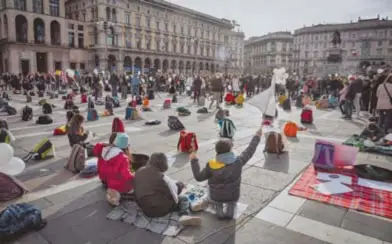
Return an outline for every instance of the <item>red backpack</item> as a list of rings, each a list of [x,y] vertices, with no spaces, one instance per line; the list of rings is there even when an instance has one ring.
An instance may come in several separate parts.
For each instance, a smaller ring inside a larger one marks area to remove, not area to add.
[[[81,103],[87,103],[87,94],[83,93],[82,95],[81,93]]]
[[[27,192],[27,191],[23,184],[14,178],[5,174],[0,172],[0,202],[4,202],[12,200],[22,196],[23,194]]]
[[[312,124],[313,122],[313,111],[309,108],[304,108],[301,113],[301,123],[306,124]]]
[[[121,119],[117,117],[116,116],[113,120],[112,125],[112,133],[124,133],[125,131],[124,125]]]
[[[196,134],[192,132],[188,132],[184,130],[183,129],[180,133],[180,137],[179,139],[177,149],[178,147],[178,151],[186,153],[190,153],[198,150],[198,144]]]

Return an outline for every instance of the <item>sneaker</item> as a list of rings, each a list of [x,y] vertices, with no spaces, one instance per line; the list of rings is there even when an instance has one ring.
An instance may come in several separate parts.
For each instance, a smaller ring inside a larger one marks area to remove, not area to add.
[[[207,209],[209,205],[209,202],[206,200],[202,200],[197,202],[196,203],[191,205],[191,211],[194,212],[199,212],[203,211]]]
[[[200,226],[201,224],[201,218],[196,216],[195,216],[184,215],[179,218],[179,223],[184,226]]]

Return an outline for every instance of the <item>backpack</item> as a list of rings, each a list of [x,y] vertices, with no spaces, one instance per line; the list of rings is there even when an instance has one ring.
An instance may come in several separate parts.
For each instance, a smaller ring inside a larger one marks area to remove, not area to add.
[[[198,100],[198,106],[205,106],[205,102],[206,98],[204,96],[200,96]]]
[[[166,99],[165,101],[164,99],[163,108],[163,109],[167,109],[171,108],[171,100],[170,99]]]
[[[129,107],[127,107],[125,111],[125,120],[131,120],[132,118],[133,108]]]
[[[31,204],[27,203],[19,203],[17,204],[11,204],[5,209],[0,213],[0,242],[4,243],[8,241],[12,241],[18,239],[22,235],[30,231],[38,231],[45,227],[47,222],[42,218],[41,212],[38,208]]]
[[[281,134],[277,132],[269,132],[267,136],[265,145],[264,152],[271,153],[280,154],[282,153],[284,148],[283,139]]]
[[[46,138],[45,138],[35,145],[33,149],[23,158],[23,161],[27,162],[31,159],[38,160],[43,160],[47,158],[50,154],[53,154],[54,156],[55,151],[54,146],[50,140]]]
[[[48,102],[47,101],[46,99],[42,99],[37,103],[41,106],[43,105]]]
[[[92,108],[90,108],[89,110],[88,108],[87,116],[87,120],[90,121],[95,121],[99,119],[98,113],[96,109]]]
[[[80,112],[79,107],[75,105],[73,106],[72,107],[72,112],[75,114],[79,114]]]
[[[143,101],[142,103],[142,99],[140,95],[139,95],[137,96],[136,97],[136,104],[138,105],[142,105]]]
[[[66,169],[74,173],[78,173],[85,168],[86,154],[86,150],[83,146],[79,144],[74,144],[71,151],[71,154],[65,166]]]
[[[198,144],[196,134],[192,132],[188,132],[184,130],[183,129],[180,133],[180,136],[177,147],[179,152],[189,153],[194,152],[198,150]]]
[[[315,146],[314,154],[312,160],[312,162],[316,168],[330,169],[334,168],[334,162],[335,148],[334,144],[322,141],[316,141]]]
[[[283,101],[282,106],[283,110],[289,111],[290,109],[291,111],[291,103],[290,98],[287,98],[287,99]]]
[[[52,108],[51,104],[47,103],[46,103],[42,105],[43,114],[52,114]]]
[[[172,102],[173,103],[177,103],[178,102],[177,97],[176,95],[173,95],[171,103]]]
[[[53,136],[67,135],[65,134],[67,134],[67,130],[65,125],[55,128],[53,132]]]
[[[28,121],[32,120],[33,116],[33,109],[30,107],[26,105],[23,109],[22,112],[22,120],[24,121]]]
[[[124,133],[125,131],[124,125],[120,118],[116,117],[113,119],[112,126],[112,133]]]
[[[2,98],[6,100],[10,100],[8,94],[5,92],[2,93]]]
[[[116,108],[120,107],[120,101],[117,97],[113,97],[112,99],[113,107]]]
[[[26,103],[28,103],[32,102],[32,97],[30,95],[26,95]]]
[[[81,93],[81,103],[87,103],[87,96],[84,92],[82,95]]]
[[[288,137],[296,137],[297,135],[298,129],[299,129],[296,123],[292,122],[287,122],[284,127],[284,130],[283,131],[285,136]]]
[[[157,125],[161,124],[161,121],[157,120],[149,120],[145,122],[145,125]]]
[[[302,108],[301,117],[301,123],[306,124],[312,124],[313,122],[313,111],[309,108],[304,108],[303,110]]]
[[[113,111],[113,105],[112,101],[108,100],[105,102],[105,109],[111,111]]]
[[[184,107],[179,107],[178,109],[177,107],[177,111],[179,115],[180,116],[189,116],[191,113],[189,110]]]
[[[216,121],[223,120],[226,116],[226,114],[224,110],[220,108],[219,108],[217,112],[216,111],[215,119]]]
[[[30,91],[29,94],[31,96],[35,96],[35,95],[34,91]]]
[[[6,120],[2,119],[0,119],[0,129],[4,129],[9,130],[8,124]]]
[[[8,115],[16,115],[17,113],[16,109],[13,107],[9,105],[6,106],[6,111]]]
[[[208,109],[205,107],[199,109],[198,108],[197,113],[206,114],[208,113]]]
[[[185,129],[185,127],[182,123],[178,118],[179,117],[173,116],[169,116],[168,119],[168,125],[170,130],[176,130],[174,131],[183,130]]]
[[[44,92],[42,91],[38,91],[38,97],[44,97]]]
[[[236,128],[232,120],[225,118],[222,122],[219,134],[220,134],[220,137],[232,139],[234,136],[236,129]]]
[[[90,109],[94,109],[95,107],[93,100],[90,98],[88,98],[88,108]]]
[[[5,174],[1,172],[0,173],[0,202],[6,202],[17,198],[22,196],[27,191],[24,187],[23,184],[14,178]]]
[[[74,103],[72,99],[67,99],[65,102],[64,109],[67,110],[72,109],[72,108],[74,105]]]
[[[53,123],[53,119],[50,116],[46,115],[41,115],[40,117],[39,115],[37,122],[36,120],[36,124],[43,124],[41,125],[51,124]]]
[[[2,128],[1,130],[0,128],[0,143],[5,143],[10,144],[12,140],[11,141],[11,137],[8,131],[8,130]]]

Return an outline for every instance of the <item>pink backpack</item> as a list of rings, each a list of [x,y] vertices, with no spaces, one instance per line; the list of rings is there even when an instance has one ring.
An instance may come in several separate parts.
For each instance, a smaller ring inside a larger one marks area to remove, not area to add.
[[[171,108],[171,100],[170,99],[166,99],[164,102],[163,107],[164,109],[168,109]]]

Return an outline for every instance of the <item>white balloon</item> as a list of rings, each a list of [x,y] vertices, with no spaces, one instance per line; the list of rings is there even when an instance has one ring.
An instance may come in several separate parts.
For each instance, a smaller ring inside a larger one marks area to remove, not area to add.
[[[22,173],[26,166],[23,160],[19,158],[13,157],[12,157],[10,161],[6,164],[5,165],[1,165],[0,170],[2,172],[8,175],[13,176],[17,175],[21,173]]]
[[[0,143],[0,156],[1,154],[0,161],[0,165],[2,165],[6,164],[10,161],[14,154],[14,152],[13,147],[6,143]]]

